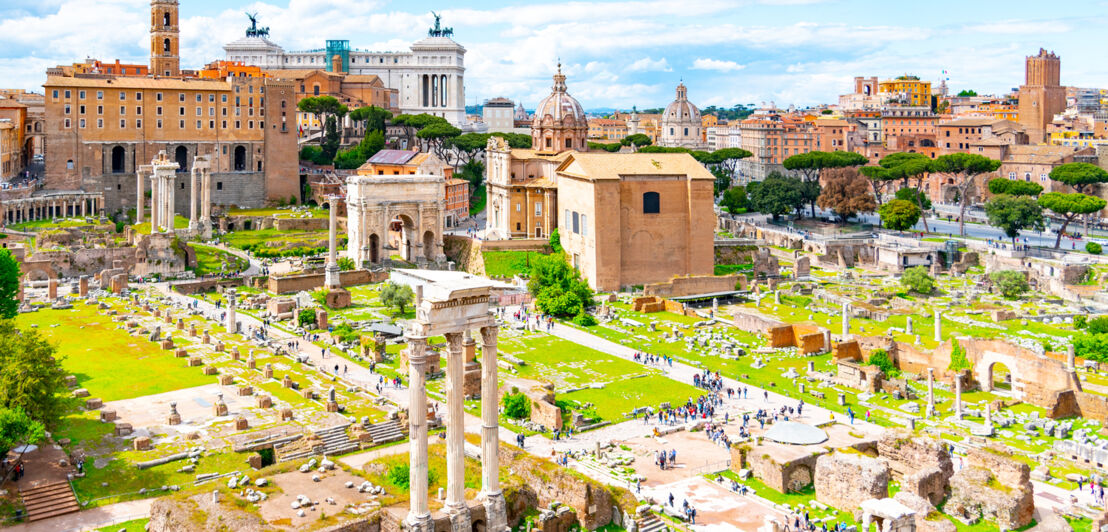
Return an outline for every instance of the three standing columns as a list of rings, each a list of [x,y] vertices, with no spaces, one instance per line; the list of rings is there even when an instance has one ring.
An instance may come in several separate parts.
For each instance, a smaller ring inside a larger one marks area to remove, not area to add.
[[[409,373],[409,411],[410,461],[410,510],[405,522],[410,530],[421,532],[432,532],[433,526],[428,501],[428,442],[426,379],[426,361],[427,337],[410,337],[408,341]]]

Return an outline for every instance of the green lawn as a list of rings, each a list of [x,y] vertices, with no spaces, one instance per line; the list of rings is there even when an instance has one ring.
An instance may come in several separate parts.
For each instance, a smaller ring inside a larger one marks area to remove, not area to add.
[[[121,531],[132,532],[141,532],[145,531],[145,525],[149,522],[149,518],[141,518],[103,527],[95,530],[95,532],[117,532]]]
[[[297,218],[304,217],[306,212],[311,218],[326,218],[330,215],[326,209],[318,208],[313,208],[306,210],[293,210],[290,208],[259,208],[255,209],[231,209],[228,213],[229,216],[274,216],[280,218]]]
[[[658,372],[639,364],[609,355],[553,336],[543,335],[531,335],[524,337],[499,340],[498,347],[500,352],[507,353],[526,362],[524,366],[518,367],[518,375],[525,378],[551,382],[560,387],[576,387],[598,382],[608,382],[623,379],[630,376]]]
[[[531,259],[540,255],[538,252],[528,251],[482,251],[484,262],[486,275],[490,277],[511,277],[517,275],[528,275]]]
[[[146,221],[139,224],[135,224],[132,226],[134,231],[140,234],[149,234],[151,231],[151,221]],[[174,229],[187,229],[189,226],[189,220],[183,216],[175,215],[174,220]]]
[[[328,230],[324,229],[313,231],[283,231],[275,229],[264,229],[262,230],[235,231],[221,237],[222,241],[232,247],[245,250],[250,250],[259,256],[302,255],[310,255],[324,252],[328,244]],[[345,238],[341,238],[339,247],[345,249]]]
[[[556,401],[575,401],[580,404],[593,403],[596,412],[601,419],[616,422],[638,407],[650,406],[656,408],[662,403],[667,402],[674,406],[683,404],[690,399],[694,400],[705,392],[688,384],[672,380],[664,375],[656,374],[638,378],[622,379],[607,383],[602,389],[586,389],[558,395]]]
[[[475,216],[485,210],[487,201],[487,190],[485,186],[481,186],[476,189],[471,196],[470,201],[470,216]]]
[[[207,473],[226,473],[234,471],[242,472],[250,469],[246,462],[249,453],[219,452],[208,451],[199,461],[194,473],[178,473],[178,469],[188,464],[187,460],[172,462],[142,470],[133,465],[139,462],[151,460],[180,451],[168,452],[156,449],[151,451],[126,451],[114,454],[111,460],[103,467],[96,467],[94,459],[85,462],[85,477],[73,479],[74,490],[80,502],[84,503],[93,499],[97,499],[83,509],[119,502],[161,495],[160,486],[178,485],[183,490],[193,487],[196,475]],[[226,483],[217,481],[208,485],[208,490]],[[144,494],[136,493],[143,488],[148,491]]]
[[[76,376],[80,387],[87,389],[92,396],[107,401],[126,399],[213,383],[213,377],[203,375],[199,367],[186,368],[184,359],[175,358],[170,351],[163,351],[156,344],[141,337],[131,337],[97,307],[78,303],[73,309],[63,310],[46,309],[19,315],[16,322],[22,327],[37,326],[39,333],[58,346],[58,354],[64,357],[62,364],[67,372]]]
[[[93,225],[98,225],[93,223],[91,224],[82,216],[77,218],[69,218],[56,221],[52,219],[47,219],[31,221],[15,224],[10,224],[6,227],[18,231],[33,231],[37,230],[81,227]]]
[[[195,274],[199,276],[224,272],[231,273],[243,270],[249,266],[248,261],[240,258],[224,250],[211,246],[193,243],[189,245],[196,251],[197,266],[194,270]],[[222,268],[224,264],[228,265],[226,269]]]
[[[714,267],[714,275],[728,275],[741,272],[748,272],[753,270],[753,263],[747,264],[716,264]]]
[[[752,489],[755,495],[777,504],[788,504],[794,508],[798,505],[804,505],[810,514],[810,518],[830,518],[836,522],[842,522],[849,526],[853,526],[857,524],[850,512],[843,512],[833,508],[826,510],[818,510],[810,506],[811,501],[816,500],[814,487],[810,486],[803,491],[784,494],[770,488],[758,479],[752,476],[747,480],[740,479],[737,474],[730,470],[726,470],[718,473],[712,473],[703,475],[710,480],[715,480],[717,476],[722,476],[727,479],[732,479]],[[827,528],[831,528],[830,521]]]

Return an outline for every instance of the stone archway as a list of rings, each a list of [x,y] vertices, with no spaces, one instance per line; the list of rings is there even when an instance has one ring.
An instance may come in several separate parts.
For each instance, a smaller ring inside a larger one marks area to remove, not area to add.
[[[346,202],[347,209],[348,255],[361,265],[385,260],[397,255],[406,262],[444,262],[442,237],[445,214],[443,209],[444,177],[431,175],[361,175],[348,178]]]
[[[39,281],[57,279],[58,275],[52,266],[47,262],[23,262],[21,266],[25,280],[30,281]]]
[[[376,233],[370,235],[368,242],[368,246],[369,262],[376,264],[380,262],[380,239]]]
[[[991,350],[985,352],[979,360],[975,362],[976,372],[975,376],[980,386],[983,391],[1005,394],[1009,394],[1017,398],[1022,397],[1023,385],[1023,376],[1020,372],[1021,368],[1019,362],[1015,357],[1009,356]],[[1003,376],[1007,387],[998,389],[994,383],[998,376]]]
[[[433,261],[434,259],[433,255],[435,246],[434,242],[435,234],[431,231],[425,231],[422,239],[423,253],[423,258],[429,261]]]
[[[1011,393],[1013,389],[1013,375],[1009,366],[1001,361],[997,361],[988,365],[986,372],[986,379],[990,390],[994,393]]]
[[[411,217],[405,214],[398,214],[389,222],[387,230],[388,232],[386,249],[393,249],[398,251],[402,260],[412,262],[416,259],[413,249],[416,245],[412,240],[416,238],[415,225]]]

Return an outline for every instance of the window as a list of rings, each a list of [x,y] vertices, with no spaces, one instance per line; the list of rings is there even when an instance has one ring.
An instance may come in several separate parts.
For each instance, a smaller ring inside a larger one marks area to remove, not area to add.
[[[120,106],[120,110],[119,112],[120,116],[125,116],[126,114],[126,107],[124,106]]]
[[[71,160],[67,160],[66,167],[69,170],[73,170],[74,168],[74,161],[70,159]]]
[[[82,90],[83,91],[79,91],[79,99],[83,99],[82,100],[86,98],[86,92]]]
[[[163,113],[163,109],[161,106],[157,106],[156,109],[156,115],[161,116]]]
[[[136,119],[136,128],[142,129],[142,120],[140,119]]]
[[[224,95],[221,95],[221,102],[223,103],[227,103],[228,99],[226,94],[222,94]]]
[[[196,128],[198,129],[202,129],[202,122],[201,120],[197,120],[196,123]]]
[[[540,202],[535,204],[535,216],[541,216],[542,214],[542,203]]]
[[[643,214],[653,214],[660,213],[660,195],[656,192],[645,192],[642,197],[643,205]]]
[[[99,119],[97,119],[97,128],[102,129],[103,127],[103,119],[101,118]]]
[[[98,100],[102,100],[104,99],[104,95],[103,91],[97,91],[97,98]]]
[[[84,118],[80,118],[79,121],[79,128],[84,129],[86,126],[86,121]]]
[[[215,129],[215,121],[213,120],[209,120],[209,129]]]
[[[163,98],[163,94],[161,92],[157,92],[159,93],[156,93],[156,101],[160,102]]]
[[[125,101],[126,99],[126,94],[124,91],[120,91],[119,93],[119,97],[120,101]]]
[[[195,112],[196,116],[202,116],[202,107],[198,106],[195,108]]]
[[[68,104],[67,103],[64,107],[64,114],[68,114],[67,115],[71,113],[71,106]]]
[[[64,121],[64,128],[69,129],[67,128],[71,128],[71,119],[67,118]]]
[[[185,94],[183,93],[179,93],[179,102],[183,102],[182,103],[185,101]]]
[[[1012,171],[1010,173],[1009,171],[1008,178],[1011,179],[1015,179],[1016,177],[1016,172]]]
[[[565,138],[565,147],[568,148],[572,148],[572,140],[567,138],[566,140]]]
[[[571,229],[574,234],[580,234],[580,227],[579,223],[581,218],[577,212],[572,212],[572,224]]]
[[[65,90],[64,95],[65,99],[71,99],[72,93],[71,95],[71,90]]]
[[[136,91],[135,96],[136,101],[142,101],[142,94],[141,92],[137,92]]]
[[[217,182],[216,185],[216,189],[218,190],[222,190],[222,182]]]
[[[163,126],[161,118],[156,121],[156,127],[157,129],[161,129]]]
[[[516,212],[521,212],[521,204],[517,203],[516,204]]]
[[[201,103],[202,101],[202,95],[198,93],[196,95],[196,101],[197,103]]]
[[[120,119],[120,127],[121,129],[125,129],[126,127],[126,120],[124,119]]]
[[[183,120],[179,120],[179,129],[185,129],[185,121]]]

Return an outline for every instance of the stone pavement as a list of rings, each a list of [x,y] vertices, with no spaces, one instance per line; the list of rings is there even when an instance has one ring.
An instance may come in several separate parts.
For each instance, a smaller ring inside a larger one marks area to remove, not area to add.
[[[75,532],[82,531],[149,516],[151,507],[155,499],[150,498],[138,500],[123,502],[64,515],[30,523],[22,523],[3,528],[5,532]]]

